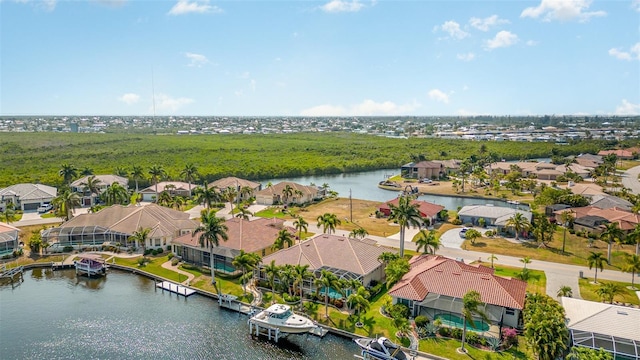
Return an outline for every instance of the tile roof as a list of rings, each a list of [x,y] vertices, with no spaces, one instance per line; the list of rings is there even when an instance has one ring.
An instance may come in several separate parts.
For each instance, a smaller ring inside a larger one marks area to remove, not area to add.
[[[462,207],[458,213],[459,216],[464,216],[481,217],[495,220],[496,225],[504,225],[507,220],[517,213],[521,213],[530,222],[532,218],[532,212],[505,207],[488,205],[468,205],[463,207]]]
[[[23,184],[16,184],[0,190],[0,197],[6,195],[13,196],[17,196],[21,202],[28,200],[40,200],[44,198],[52,198],[57,196],[57,188],[41,184],[21,183]]]
[[[311,271],[318,269],[324,266],[348,271],[360,275],[367,275],[382,265],[378,258],[382,253],[390,251],[390,249],[376,245],[375,241],[368,239],[354,239],[342,236],[322,234],[296,245],[269,255],[263,258],[263,264],[269,264],[273,259],[276,265],[283,265],[287,264],[298,265],[309,265]]]
[[[116,182],[126,188],[128,187],[128,178],[115,175],[88,175],[76,180],[70,184],[71,187],[82,187],[87,181],[90,176],[95,176],[95,179],[100,180],[100,185],[105,186],[109,186]]]
[[[640,341],[640,309],[620,306],[610,304],[595,302],[572,298],[562,297],[561,300],[562,305],[565,309],[566,317],[568,320],[568,329],[590,332],[622,338],[631,340]]]
[[[20,231],[19,229],[9,224],[2,222],[0,222],[0,233],[9,232]]]
[[[591,201],[590,205],[602,209],[606,209],[616,207],[620,209],[626,210],[630,211],[633,206],[632,203],[624,199],[614,196],[606,194],[596,195],[591,196]]]
[[[105,208],[94,214],[89,213],[78,215],[60,226],[60,228],[67,228],[85,226],[98,226],[118,232],[127,234],[131,234],[141,228],[150,228],[152,237],[165,236],[170,237],[177,236],[181,230],[193,230],[198,226],[198,222],[194,220],[189,219],[190,214],[154,204],[149,204],[144,206],[127,206],[115,205]]]
[[[307,186],[288,181],[284,181],[273,185],[271,187],[267,187],[257,192],[256,195],[281,195],[286,186],[287,185],[291,186],[294,190],[298,190],[305,194],[310,194],[314,196],[318,193],[318,188],[314,186]]]
[[[588,216],[596,216],[601,217],[610,222],[614,222],[618,223],[620,229],[625,230],[630,230],[635,228],[636,224],[640,223],[640,215],[632,213],[632,212],[616,207],[606,209],[602,209],[592,206],[588,206],[584,207],[578,207],[554,212],[556,215],[566,211],[571,211],[575,219],[577,219]]]
[[[416,204],[422,216],[427,216],[432,217],[436,216],[439,212],[445,208],[444,206],[420,200],[412,200],[410,204]],[[394,199],[386,202],[379,206],[379,210],[390,210],[389,204],[393,204],[394,206],[398,206],[399,202],[399,197]]]
[[[421,255],[410,259],[411,269],[400,281],[393,286],[389,292],[391,296],[418,301],[423,300],[429,293],[433,293],[462,299],[469,290],[474,290],[480,293],[482,301],[488,304],[518,309],[523,309],[526,291],[526,282],[516,279],[500,277],[493,274],[493,269],[482,266],[469,265],[462,262],[436,255]]]
[[[176,181],[165,181],[157,183],[157,187],[159,193],[165,190],[167,186],[171,187],[172,186],[174,187],[173,191],[178,190],[189,191],[189,183]],[[140,191],[142,192],[147,193],[155,193],[156,185],[154,184]],[[191,190],[193,191],[198,185],[191,183]]]
[[[272,246],[280,230],[284,228],[288,229],[291,234],[295,236],[295,229],[284,226],[284,220],[273,218],[274,219],[259,218],[251,221],[237,218],[233,218],[226,221],[228,240],[219,242],[219,246],[233,250],[243,250],[246,252],[256,252]],[[173,243],[181,244],[195,248],[200,248],[199,239],[200,234],[194,235],[190,233],[179,237],[173,240]]]
[[[235,177],[225,177],[227,178],[222,178],[215,181],[209,184],[208,187],[215,187],[219,189],[225,189],[229,187],[237,188],[238,186],[243,187],[247,186],[251,188],[251,189],[255,189],[259,188],[262,184],[255,182]]]

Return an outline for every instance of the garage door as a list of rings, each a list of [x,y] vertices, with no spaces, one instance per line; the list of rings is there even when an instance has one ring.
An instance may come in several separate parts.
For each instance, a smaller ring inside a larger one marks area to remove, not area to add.
[[[34,210],[34,211],[38,209],[39,206],[40,208],[40,203],[26,203],[28,204],[23,204],[23,207],[25,211],[29,211]]]

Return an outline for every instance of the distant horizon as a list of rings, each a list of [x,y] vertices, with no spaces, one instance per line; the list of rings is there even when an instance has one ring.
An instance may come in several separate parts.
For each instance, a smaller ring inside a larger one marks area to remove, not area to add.
[[[603,1],[597,0],[471,0],[379,1],[375,0],[241,1],[185,0],[147,1],[119,0],[74,1],[46,0],[0,0],[0,30],[2,37],[0,116],[99,116],[342,117],[390,116],[399,117],[544,116],[616,116],[640,115],[640,0]]]

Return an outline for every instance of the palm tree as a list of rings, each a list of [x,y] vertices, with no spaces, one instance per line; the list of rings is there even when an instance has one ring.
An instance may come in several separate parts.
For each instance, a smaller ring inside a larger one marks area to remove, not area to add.
[[[216,285],[215,276],[215,271],[213,251],[213,246],[219,246],[219,240],[221,239],[224,241],[228,240],[228,234],[227,236],[228,227],[224,224],[222,219],[216,217],[215,211],[208,209],[203,209],[201,213],[201,225],[195,229],[193,234],[194,236],[200,234],[198,240],[201,247],[207,246],[210,251],[210,265],[212,280],[212,284]],[[219,288],[217,293],[220,294]]]
[[[596,293],[603,301],[607,301],[612,304],[615,296],[621,294],[624,290],[620,285],[610,282],[602,283],[596,291]]]
[[[524,265],[524,269],[527,269],[527,264],[530,264],[532,261],[530,257],[528,256],[523,257],[525,258],[520,259],[520,263],[521,261]]]
[[[82,176],[86,176],[93,175],[94,173],[93,169],[90,168],[86,166],[80,171],[80,175]]]
[[[364,239],[365,237],[369,235],[366,229],[359,227],[360,228],[353,229],[349,234],[349,238],[360,239]]]
[[[0,219],[3,219],[5,223],[9,224],[12,222],[16,221],[16,213],[14,209],[14,204],[10,201],[5,207],[3,211],[0,214]]]
[[[494,256],[496,255],[492,253],[487,259],[490,260],[491,264],[491,268],[494,268],[494,261],[499,259],[496,257],[498,256]]]
[[[395,260],[392,260],[385,268],[385,273],[387,281],[386,283],[387,289],[391,289],[391,286],[401,279],[405,274],[409,272],[410,268],[410,265],[407,259],[403,258],[399,258]]]
[[[431,230],[427,232],[426,230],[421,230],[418,235],[416,242],[417,248],[415,249],[419,252],[424,249],[423,253],[435,254],[438,249],[442,245],[440,239],[436,235],[436,230]]]
[[[487,314],[483,311],[478,309],[485,304],[481,300],[480,294],[476,291],[471,290],[466,293],[463,298],[463,307],[462,312],[463,322],[462,343],[461,348],[462,352],[466,352],[464,347],[466,338],[467,323],[470,323],[473,328],[475,328],[474,315],[479,315],[484,321],[489,322]]]
[[[506,221],[505,225],[509,227],[513,227],[515,232],[515,240],[519,240],[519,234],[525,231],[530,229],[531,225],[527,219],[526,219],[522,213],[516,212],[513,216]]]
[[[155,186],[156,202],[157,202],[159,194],[158,191],[158,181],[163,178],[167,175],[165,170],[164,169],[161,165],[154,165],[150,167],[149,172],[148,172]]]
[[[605,230],[601,234],[601,239],[605,240],[608,243],[607,248],[607,263],[611,265],[611,254],[612,246],[613,242],[617,242],[624,237],[622,230],[618,227],[618,223],[610,223],[605,225]]]
[[[561,213],[560,219],[561,219],[563,227],[563,237],[562,254],[566,254],[565,253],[566,235],[567,229],[570,225],[570,224],[573,219],[572,211],[568,210]]]
[[[236,206],[237,212],[235,216],[237,218],[239,218],[245,220],[250,220],[250,217],[253,216],[253,213],[247,209],[246,209],[242,206]]]
[[[399,255],[395,253],[391,252],[383,252],[378,258],[378,260],[385,264],[385,266],[392,262],[393,261],[399,259]]]
[[[357,315],[358,323],[360,323],[360,317],[362,312],[366,311],[370,308],[370,304],[369,300],[370,294],[364,286],[359,286],[356,291],[350,295],[347,299],[347,304],[353,308]]]
[[[68,185],[70,185],[71,181],[77,176],[77,171],[78,171],[76,167],[67,163],[63,163],[59,171],[59,175],[63,177],[64,182]]]
[[[142,167],[137,165],[132,166],[131,175],[132,177],[135,182],[135,191],[138,192],[139,190],[139,183],[138,185],[139,180],[145,179],[144,178],[144,171]]]
[[[286,184],[282,191],[283,197],[283,201],[285,205],[288,205],[288,201],[290,197],[294,194],[294,188],[292,187],[288,184]]]
[[[191,184],[194,180],[195,177],[198,173],[197,167],[192,163],[187,163],[181,172],[180,175],[188,182],[189,186],[189,197],[191,197]]]
[[[336,226],[341,224],[341,222],[338,218],[337,215],[330,213],[325,213],[325,214],[318,216],[317,221],[318,221],[317,226],[322,226],[323,228],[323,233],[327,233],[331,234],[332,231],[335,232]]]
[[[290,247],[293,245],[294,241],[293,237],[289,231],[285,229],[281,229],[278,233],[273,245],[272,244],[272,249],[275,250],[280,250],[284,248],[286,243],[287,247]]]
[[[81,184],[84,188],[85,192],[86,191],[88,190],[90,194],[93,194],[100,195],[100,186],[102,182],[99,178],[98,180],[94,175],[91,175],[83,182]]]
[[[241,281],[242,281],[243,295],[247,294],[246,293],[246,271],[251,269],[255,269],[260,260],[259,254],[251,253],[247,253],[241,249],[239,254],[232,259],[232,264],[236,269],[240,268],[242,272]]]
[[[55,212],[57,216],[63,218],[67,221],[73,218],[74,211],[77,206],[80,206],[80,196],[76,192],[72,192],[69,188],[65,188],[56,198],[54,198],[52,202]]]
[[[305,234],[308,230],[308,223],[302,216],[298,216],[294,222],[293,223],[294,227],[298,232],[298,238],[301,243],[301,235],[304,230]]]
[[[251,198],[253,195],[254,189],[249,186],[242,186],[240,190],[240,197],[243,201]]]
[[[235,187],[230,186],[220,192],[222,193],[220,195],[227,203],[228,201],[230,209],[233,209],[233,204],[232,204],[238,193]]]
[[[301,203],[302,202],[303,192],[297,189],[293,191],[295,196],[294,199],[297,203]]]
[[[572,289],[570,286],[566,285],[562,285],[558,290],[557,293],[557,297],[572,297]]]
[[[214,187],[209,188],[206,182],[205,182],[202,187],[196,187],[195,192],[196,202],[200,204],[204,203],[204,204],[207,209],[211,208],[213,202],[219,201],[219,194]]]
[[[272,260],[270,264],[263,266],[263,270],[267,278],[268,282],[271,287],[272,297],[272,299],[275,299],[275,279],[280,271],[281,267],[276,265],[275,264],[275,260]]]
[[[592,251],[588,257],[588,259],[587,257],[589,269],[591,269],[595,266],[595,272],[594,283],[598,284],[597,283],[597,274],[598,270],[603,271],[604,262],[605,260],[602,253],[600,252],[597,253]]]
[[[165,190],[160,193],[156,200],[156,203],[161,206],[170,207],[173,202],[173,198],[169,191]]]
[[[625,262],[621,269],[624,272],[628,272],[632,274],[631,288],[634,289],[635,287],[634,282],[634,278],[636,273],[640,273],[640,256],[636,254],[625,254]]]
[[[299,291],[300,299],[300,303],[302,306],[303,298],[303,290],[302,288],[305,280],[313,278],[313,273],[309,271],[309,264],[302,265],[298,264],[293,267],[293,282],[294,294],[297,294]],[[295,292],[297,288],[298,292]]]
[[[143,254],[145,249],[149,234],[151,230],[151,228],[140,228],[132,234],[128,239],[130,241],[134,243],[134,246],[136,243],[140,244]]]
[[[316,279],[315,284],[317,290],[322,289],[324,290],[325,308],[325,317],[328,318],[328,301],[330,289],[335,286],[336,286],[339,281],[338,277],[333,273],[327,270],[323,269],[322,268],[320,277]]]
[[[127,189],[118,183],[114,181],[110,186],[106,188],[104,194],[103,192],[103,197],[107,205],[122,204],[126,204],[129,199],[129,194]]]
[[[114,174],[118,176],[125,177],[126,177],[129,175],[127,170],[124,168],[119,166],[114,169]]]
[[[635,244],[635,253],[636,255],[640,255],[640,224],[637,224],[633,231],[627,235],[627,242],[631,244]],[[640,205],[640,202],[637,204]]]
[[[395,204],[389,203],[391,211],[389,218],[389,220],[397,222],[400,227],[400,252],[399,250],[400,257],[404,257],[404,245],[406,228],[410,226],[420,226],[421,216],[418,209],[418,205],[412,202],[410,196],[400,196],[397,207]]]

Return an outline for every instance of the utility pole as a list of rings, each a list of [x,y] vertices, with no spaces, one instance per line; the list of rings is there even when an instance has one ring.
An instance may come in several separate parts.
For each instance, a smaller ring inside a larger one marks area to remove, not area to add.
[[[353,222],[353,218],[352,205],[352,198],[351,189],[350,187],[349,194],[350,211],[350,221]]]

